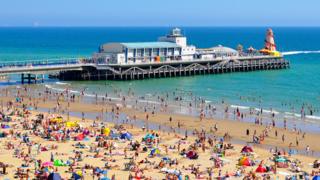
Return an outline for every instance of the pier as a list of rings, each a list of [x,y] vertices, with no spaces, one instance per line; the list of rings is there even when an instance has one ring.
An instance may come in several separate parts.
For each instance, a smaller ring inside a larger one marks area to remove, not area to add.
[[[21,83],[36,83],[43,82],[44,78],[44,75],[48,75],[52,78],[57,78],[60,80],[139,80],[151,78],[163,78],[183,76],[188,76],[210,74],[216,74],[251,71],[285,69],[290,67],[290,63],[282,57],[268,56],[263,56],[223,57],[214,59],[202,60],[180,60],[165,62],[152,62],[129,64],[131,63],[119,64],[111,64],[94,62],[92,59],[86,59],[85,61],[77,59],[67,60],[61,59],[50,63],[39,60],[32,63],[11,62],[0,65],[0,76],[7,76],[11,74],[21,75]]]
[[[220,59],[211,60],[177,61],[153,63],[125,64],[99,64],[83,65],[82,70],[61,71],[55,76],[61,80],[139,80],[151,78],[163,78],[183,76],[187,76],[211,74],[220,74],[225,73],[240,72],[264,70],[270,70],[285,69],[290,67],[290,62],[280,57],[264,56],[254,57],[244,57]]]

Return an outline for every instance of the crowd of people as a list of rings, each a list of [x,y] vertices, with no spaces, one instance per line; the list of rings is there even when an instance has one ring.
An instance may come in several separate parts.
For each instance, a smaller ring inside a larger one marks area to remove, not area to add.
[[[306,178],[319,175],[319,161],[313,161],[312,167],[308,167],[301,162],[301,158],[296,157],[291,145],[288,150],[284,149],[277,149],[264,150],[259,147],[257,153],[250,144],[246,146],[233,143],[230,134],[225,132],[223,136],[216,135],[221,131],[217,123],[208,130],[202,129],[194,129],[190,135],[187,131],[183,135],[177,132],[175,127],[166,129],[160,126],[157,130],[147,127],[147,123],[139,127],[131,122],[138,120],[136,115],[129,115],[122,119],[120,115],[127,105],[126,98],[121,98],[120,105],[109,103],[107,108],[97,109],[99,115],[95,118],[89,120],[82,111],[80,118],[70,116],[70,110],[77,97],[66,90],[65,92],[54,92],[48,89],[38,93],[30,92],[30,88],[24,87],[12,94],[7,90],[2,90],[2,94],[6,97],[13,97],[8,99],[2,98],[0,118],[1,127],[0,132],[0,143],[5,153],[0,155],[1,159],[0,165],[2,169],[0,173],[3,178],[10,177],[24,179],[34,178],[43,179],[49,179],[53,177],[63,179],[155,179],[226,179],[231,177],[245,179],[268,179],[272,177],[285,177],[302,176]],[[278,133],[272,122],[259,135],[256,131],[246,130],[245,135],[253,137],[253,144],[260,143],[274,131],[276,138]],[[147,122],[158,113],[152,106],[140,109],[145,115],[142,120]],[[214,107],[206,107],[204,102],[199,114],[199,122],[205,121],[207,117],[206,108],[214,112]],[[179,129],[186,124],[177,120],[173,115],[168,118],[169,125],[176,124]],[[49,104],[49,102],[54,102],[47,112],[40,112],[41,103]],[[163,111],[168,113],[169,109],[164,99],[159,97]],[[114,123],[106,122],[102,116],[110,116]],[[241,118],[241,110],[235,109],[235,115]],[[306,134],[296,131],[301,138],[305,138]],[[107,95],[100,101],[110,102]],[[94,105],[99,105],[97,96]],[[286,137],[279,135],[284,141]],[[296,144],[300,144],[298,138]]]

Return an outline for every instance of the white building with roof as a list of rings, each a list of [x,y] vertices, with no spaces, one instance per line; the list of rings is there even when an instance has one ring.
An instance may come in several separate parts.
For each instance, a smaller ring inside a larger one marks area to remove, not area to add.
[[[204,60],[208,60],[217,58],[222,57],[237,57],[239,54],[237,50],[227,47],[221,46],[223,45],[219,45],[214,47],[203,49],[197,49],[196,52],[196,58]]]
[[[137,43],[110,43],[102,45],[100,49],[100,53],[104,53],[109,60],[110,58],[109,62],[122,64],[125,63],[131,63],[152,62],[156,61],[179,60],[181,57],[181,47],[175,43],[167,42],[139,42]]]
[[[117,43],[109,43],[101,45],[98,53],[93,56],[99,59],[102,58],[106,63],[123,64],[145,63],[152,62],[181,61],[195,60],[204,59],[212,59],[218,56],[223,56],[236,55],[237,51],[227,47],[219,46],[207,49],[198,49],[194,46],[187,44],[187,38],[183,36],[180,29],[174,28],[167,36],[161,37],[155,42],[139,42]]]

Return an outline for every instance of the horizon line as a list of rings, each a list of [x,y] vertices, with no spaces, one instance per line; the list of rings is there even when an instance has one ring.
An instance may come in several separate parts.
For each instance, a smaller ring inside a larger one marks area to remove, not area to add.
[[[208,25],[170,25],[158,25],[152,26],[154,25],[149,26],[145,25],[137,25],[133,26],[129,25],[107,26],[95,26],[87,25],[89,26],[82,25],[76,26],[78,25],[73,26],[57,25],[45,25],[41,26],[41,25],[34,26],[30,25],[31,26],[17,25],[13,26],[7,25],[0,25],[0,28],[171,28],[175,27],[188,28],[198,28],[196,27],[203,28],[270,28],[268,27],[275,28],[320,28],[320,25],[312,26],[288,26],[284,25],[284,26],[275,25],[271,25],[259,26],[261,25],[254,26],[250,25],[246,26],[236,26],[226,25],[222,26]]]

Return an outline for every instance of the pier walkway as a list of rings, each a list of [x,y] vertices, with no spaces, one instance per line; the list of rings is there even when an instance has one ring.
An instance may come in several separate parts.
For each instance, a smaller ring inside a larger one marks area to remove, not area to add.
[[[4,62],[0,63],[0,75],[16,74],[25,73],[29,73],[44,74],[52,72],[59,72],[63,70],[81,70],[82,65],[77,58],[70,58],[66,59],[58,59],[42,60],[22,61],[14,61]]]

